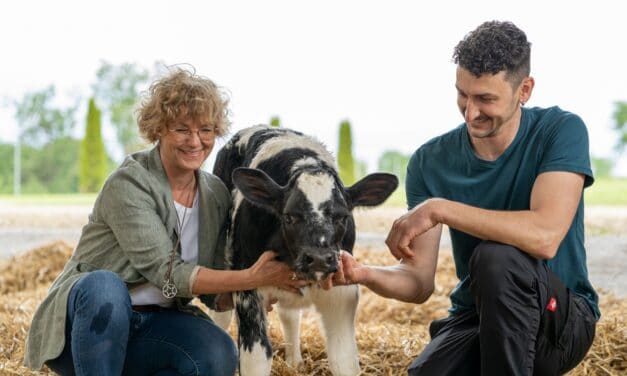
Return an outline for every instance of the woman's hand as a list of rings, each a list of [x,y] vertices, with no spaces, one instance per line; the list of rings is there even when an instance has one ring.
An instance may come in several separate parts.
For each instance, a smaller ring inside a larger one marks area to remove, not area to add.
[[[216,298],[215,299],[215,311],[220,312],[222,312],[230,310],[234,308],[232,293],[228,292],[229,293],[223,293],[217,294]]]
[[[296,293],[300,293],[299,288],[306,286],[308,282],[297,278],[297,275],[285,263],[275,260],[277,253],[273,251],[265,251],[253,265],[248,270],[252,279],[257,287],[267,286],[271,286]]]

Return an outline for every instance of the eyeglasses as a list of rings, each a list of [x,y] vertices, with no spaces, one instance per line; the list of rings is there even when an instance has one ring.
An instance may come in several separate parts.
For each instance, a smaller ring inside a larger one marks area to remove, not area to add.
[[[191,129],[183,127],[179,127],[174,129],[167,129],[174,137],[176,141],[181,142],[186,141],[193,134],[197,134],[200,140],[204,142],[211,141],[215,138],[215,127],[204,127],[198,130],[192,131]]]

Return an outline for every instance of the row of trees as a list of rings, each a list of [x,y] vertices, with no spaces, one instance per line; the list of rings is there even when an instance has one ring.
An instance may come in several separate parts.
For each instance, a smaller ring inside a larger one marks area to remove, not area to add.
[[[116,162],[107,154],[102,137],[102,127],[103,119],[111,124],[115,130],[117,140],[125,155],[145,147],[138,136],[134,112],[139,96],[140,89],[146,86],[150,77],[161,73],[165,65],[156,63],[152,72],[133,64],[113,65],[104,61],[97,71],[91,95],[87,101],[77,97],[71,99],[69,105],[58,106],[54,84],[39,91],[25,94],[20,100],[5,101],[14,109],[15,119],[19,127],[18,141],[14,144],[0,143],[0,194],[17,193],[42,193],[97,192],[108,174],[115,168]],[[353,158],[351,123],[347,120],[340,122],[337,155],[340,177],[349,186],[367,173],[366,162]],[[396,150],[389,150],[380,155],[377,170],[396,174],[403,184],[405,179],[405,171],[409,156]],[[618,135],[617,152],[622,153],[627,143],[627,102],[616,102],[614,114],[614,127]],[[85,127],[84,138],[80,140],[73,137],[76,124],[75,117],[82,102],[88,106],[85,122],[79,122]],[[613,163],[611,159],[593,158],[593,167],[597,176],[610,175]],[[279,117],[269,119],[272,126],[281,126]]]
[[[91,88],[92,92],[87,102],[79,97],[72,98],[69,105],[60,106],[55,87],[51,85],[41,90],[25,94],[22,98],[4,100],[7,105],[13,108],[18,129],[18,141],[14,144],[0,143],[0,194],[25,192],[32,193],[97,192],[106,176],[115,166],[116,162],[107,154],[102,138],[102,119],[108,120],[115,130],[118,142],[125,154],[138,150],[144,146],[138,137],[134,114],[134,109],[139,97],[139,90],[146,85],[151,75],[149,71],[134,64],[113,65],[107,62],[102,62],[96,73],[96,79]],[[83,103],[87,104],[86,121],[78,123],[86,128],[83,140],[75,139],[76,114]],[[154,74],[159,72],[156,63]]]

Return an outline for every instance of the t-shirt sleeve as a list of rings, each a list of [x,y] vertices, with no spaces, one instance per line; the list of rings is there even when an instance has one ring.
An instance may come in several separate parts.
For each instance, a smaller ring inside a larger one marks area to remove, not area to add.
[[[569,113],[547,129],[546,142],[541,161],[538,170],[538,175],[545,172],[554,171],[565,171],[579,173],[585,175],[585,180],[584,187],[591,186],[594,180],[590,162],[588,133],[585,125],[581,118],[573,114]]]
[[[409,210],[426,200],[430,197],[424,180],[423,167],[422,169],[423,159],[420,149],[413,154],[408,163],[405,185],[406,193],[407,206]]]

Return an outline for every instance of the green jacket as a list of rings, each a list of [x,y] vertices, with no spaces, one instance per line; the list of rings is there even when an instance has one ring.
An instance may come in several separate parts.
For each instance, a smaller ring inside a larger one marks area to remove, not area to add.
[[[147,282],[162,288],[169,260],[169,255],[177,239],[176,229],[177,217],[169,183],[162,165],[158,145],[152,149],[130,155],[106,181],[96,201],[87,225],[83,229],[77,246],[62,272],[53,283],[47,296],[35,312],[27,340],[24,364],[32,369],[40,369],[46,361],[58,357],[65,346],[65,329],[68,295],[74,283],[87,272],[104,269],[115,272],[124,280],[129,288]],[[198,264],[213,269],[224,269],[224,252],[227,224],[231,201],[229,191],[218,178],[204,171],[198,171],[199,204]],[[191,287],[199,266],[185,263],[178,256],[174,261],[170,277],[178,290],[175,302],[179,309],[205,315],[196,307],[188,304],[192,297]],[[201,301],[212,308],[214,301],[214,295],[200,296]]]

